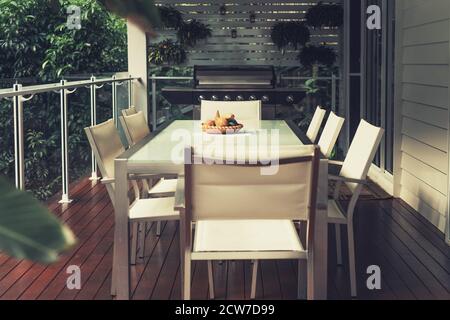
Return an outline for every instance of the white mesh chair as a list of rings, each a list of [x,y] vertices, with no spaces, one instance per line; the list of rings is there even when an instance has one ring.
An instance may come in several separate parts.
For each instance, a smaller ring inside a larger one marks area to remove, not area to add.
[[[184,299],[190,299],[191,275],[191,260],[208,260],[208,272],[210,297],[214,298],[213,272],[210,260],[235,260],[296,259],[302,267],[299,277],[306,271],[304,261],[311,258],[309,249],[314,238],[314,226],[318,177],[319,151],[315,146],[303,146],[290,153],[289,157],[279,159],[279,171],[273,175],[261,175],[262,164],[211,164],[211,160],[193,158],[192,149],[186,149],[185,163],[185,176],[182,190],[177,190],[178,194],[184,193],[185,205],[181,214],[182,264],[184,271],[182,278],[183,284],[182,290]],[[308,221],[308,234],[306,244],[302,244],[293,221]],[[253,265],[251,297],[255,299],[256,289],[256,279],[258,264],[256,261]],[[192,227],[195,222],[195,232],[193,237]]]
[[[241,122],[250,121],[261,120],[261,101],[213,101],[201,100],[201,121],[206,121],[215,118],[216,112],[219,111],[221,115],[231,114],[235,115],[237,120]]]
[[[332,152],[342,128],[345,121],[345,119],[337,116],[334,112],[331,112],[328,118],[325,126],[323,130],[320,138],[318,144],[322,153],[326,158],[330,158]]]
[[[130,106],[129,108],[125,109],[123,109],[121,110],[122,116],[130,116],[128,115],[136,114],[138,112],[135,106]]]
[[[355,263],[354,231],[353,222],[354,209],[362,189],[367,182],[366,178],[371,165],[373,161],[384,133],[384,129],[372,125],[362,120],[357,130],[344,162],[329,161],[331,165],[336,165],[342,167],[338,176],[329,175],[329,179],[336,182],[333,200],[329,200],[328,207],[328,223],[335,225],[336,234],[337,256],[337,260],[338,264],[342,264],[341,242],[341,225],[347,225],[349,266],[351,289],[351,296],[357,297],[357,289]],[[340,189],[343,183],[352,191],[352,197],[346,211],[338,201]]]
[[[114,204],[114,186],[115,181],[114,168],[114,159],[125,151],[116,128],[112,119],[95,126],[85,128],[85,132],[88,138],[91,147],[96,157],[99,168],[103,178],[101,182],[105,184],[112,203]],[[136,261],[138,223],[143,222],[148,222],[174,220],[179,220],[179,213],[174,210],[174,197],[140,199],[138,189],[134,180],[133,182],[135,194],[135,199],[129,208],[129,222],[132,229],[131,261],[133,265]],[[115,279],[112,280],[112,292],[114,295],[115,289]],[[140,180],[144,177],[134,176],[133,179]],[[115,273],[114,269],[116,265],[113,261],[113,276]]]
[[[318,106],[314,114],[306,134],[309,139],[310,139],[312,143],[316,143],[319,132],[323,121],[326,114],[326,110],[323,109]]]
[[[124,116],[120,117],[120,121],[124,130],[127,140],[130,146],[134,145],[150,134],[150,130],[147,124],[146,120],[142,111],[137,112],[128,116]],[[176,190],[177,179],[166,179],[162,178],[156,185],[151,188],[150,189],[148,184],[145,180],[143,181],[144,185],[144,190],[148,192],[149,196],[154,196],[173,195]],[[158,177],[152,177],[155,178],[160,178]]]
[[[150,131],[143,113],[140,110],[139,112],[133,113],[119,117],[120,121],[126,137],[128,144],[131,146],[137,143],[150,134]],[[124,111],[126,110],[121,110]]]
[[[147,124],[146,120],[142,111],[132,113],[134,112],[128,108],[130,115],[125,115],[120,117],[120,121],[129,145],[131,146],[139,142],[150,134],[150,130]],[[149,179],[143,179],[142,181],[144,193],[150,197],[154,197],[173,196],[176,190],[177,179],[167,179],[162,176],[149,176]],[[141,254],[145,253],[143,249],[145,242],[145,235],[147,228],[143,229],[141,225],[139,229],[141,233]],[[161,232],[161,223],[157,222],[157,236],[159,236]],[[158,181],[154,186],[153,184],[154,179]]]

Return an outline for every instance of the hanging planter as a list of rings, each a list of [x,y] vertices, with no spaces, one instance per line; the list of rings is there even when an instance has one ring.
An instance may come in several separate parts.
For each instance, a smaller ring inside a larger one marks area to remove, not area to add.
[[[278,48],[279,50],[283,50],[288,47],[293,47],[296,51],[299,47],[303,47],[310,39],[310,32],[303,22],[280,22],[275,24],[272,30],[271,34],[271,38],[273,42]]]
[[[332,48],[326,46],[322,46],[308,45],[302,49],[298,57],[302,65],[306,67],[312,67],[315,65],[320,65],[330,67],[336,62],[337,56],[335,52]]]
[[[183,16],[181,12],[174,8],[170,6],[160,6],[162,7],[158,7],[159,14],[161,19],[161,23],[163,27],[171,29],[178,30],[183,23]]]
[[[192,47],[196,45],[198,41],[207,39],[212,36],[212,31],[209,26],[204,24],[194,19],[189,22],[182,24],[179,29],[177,34],[180,44],[187,46]]]
[[[186,52],[182,46],[176,42],[169,39],[156,44],[149,46],[149,63],[156,65],[175,65],[182,64],[186,59]]]
[[[343,22],[343,14],[344,14],[342,6],[338,4],[324,4],[320,2],[315,6],[311,7],[307,12],[305,17],[307,25],[311,26],[313,28],[321,28],[325,27],[334,28],[338,28],[342,26]]]

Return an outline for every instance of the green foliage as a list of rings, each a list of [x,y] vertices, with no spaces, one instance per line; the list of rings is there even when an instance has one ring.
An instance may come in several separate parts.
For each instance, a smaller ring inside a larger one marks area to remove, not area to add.
[[[193,19],[186,23],[182,23],[179,29],[177,34],[179,42],[183,45],[187,46],[192,47],[196,45],[198,41],[207,39],[212,36],[212,31],[209,26],[204,24],[200,22],[195,19]]]
[[[194,19],[188,22],[184,22],[182,13],[176,9],[170,6],[162,6],[158,8],[163,27],[175,30],[176,31],[177,41],[169,39],[164,40],[149,47],[149,62],[154,65],[178,65],[184,63],[187,57],[186,47],[193,47],[200,41],[206,39],[212,35],[212,30],[206,25]]]
[[[61,77],[61,75],[77,73],[80,74],[89,74],[93,72],[111,72],[111,66],[118,66],[121,70],[126,70],[126,26],[124,22],[113,17],[99,6],[96,1],[76,0],[67,1],[63,6],[70,4],[79,6],[81,10],[81,24],[82,28],[79,30],[69,30],[66,25],[66,20],[56,26],[55,32],[47,34],[47,38],[51,45],[46,51],[46,55],[40,71],[41,78],[49,77],[53,79]]]
[[[325,27],[336,28],[342,26],[343,22],[343,7],[338,4],[324,4],[320,2],[315,6],[311,7],[307,12],[305,17],[308,25],[314,28],[321,28]]]
[[[333,49],[326,46],[322,46],[308,45],[302,49],[298,57],[302,65],[306,67],[310,67],[316,64],[325,66],[330,67],[335,63],[337,58],[336,54]]]
[[[70,229],[60,224],[56,217],[48,211],[48,209],[42,205],[30,195],[16,189],[10,185],[2,178],[0,178],[0,250],[18,259],[27,259],[43,263],[51,263],[57,260],[59,253],[67,249],[75,243],[75,239]]]
[[[149,55],[149,61],[151,64],[158,65],[166,64],[169,65],[179,64],[183,63],[186,59],[186,53],[184,49],[180,44],[169,39],[163,41],[156,44],[150,46]]]
[[[36,79],[36,83],[59,81],[62,77],[77,74],[85,74],[88,78],[91,74],[124,71],[127,67],[126,25],[124,21],[108,13],[95,0],[24,0],[18,1],[0,0],[0,78],[16,78],[31,77]],[[59,94],[51,92],[37,95],[31,100],[24,104],[26,186],[38,199],[46,199],[59,189],[61,181],[60,163],[61,159],[60,140],[60,117]],[[90,124],[89,90],[80,87],[76,93],[69,96],[69,140],[70,176],[72,181],[86,172],[90,166],[90,150],[82,129]],[[13,178],[14,172],[12,105],[10,101],[0,99],[0,174]],[[97,91],[98,120],[101,121],[111,116],[111,90],[106,87]],[[81,30],[70,30],[66,27],[67,17],[66,9],[69,4],[81,7]]]
[[[276,24],[274,26],[271,33],[271,38],[275,45],[281,50],[290,46],[296,50],[300,47],[303,47],[310,39],[310,32],[303,22],[299,22],[292,21],[290,22],[279,22]]]
[[[183,17],[180,11],[170,6],[162,6],[158,8],[159,13],[160,17],[162,26],[173,29],[178,30],[183,23]]]

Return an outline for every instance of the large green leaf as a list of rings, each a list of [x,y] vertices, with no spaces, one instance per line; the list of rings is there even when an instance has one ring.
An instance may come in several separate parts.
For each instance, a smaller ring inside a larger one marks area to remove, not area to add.
[[[25,192],[17,190],[0,177],[0,250],[18,259],[26,259],[43,263],[51,263],[56,261],[60,253],[67,249],[75,243],[75,239],[73,234],[69,228],[61,224],[54,215],[49,212],[47,208],[29,194]]]

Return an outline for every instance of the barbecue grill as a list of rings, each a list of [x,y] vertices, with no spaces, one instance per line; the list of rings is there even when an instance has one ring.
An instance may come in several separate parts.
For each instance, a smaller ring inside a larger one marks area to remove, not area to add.
[[[185,104],[200,105],[201,100],[224,101],[238,101],[261,100],[263,108],[262,111],[264,119],[275,119],[276,109],[300,103],[306,94],[304,89],[282,88],[278,88],[275,72],[273,66],[194,66],[194,85],[192,88],[180,87],[167,87],[162,89],[162,94],[171,104],[178,105]],[[194,109],[194,118],[198,118],[198,107]]]

